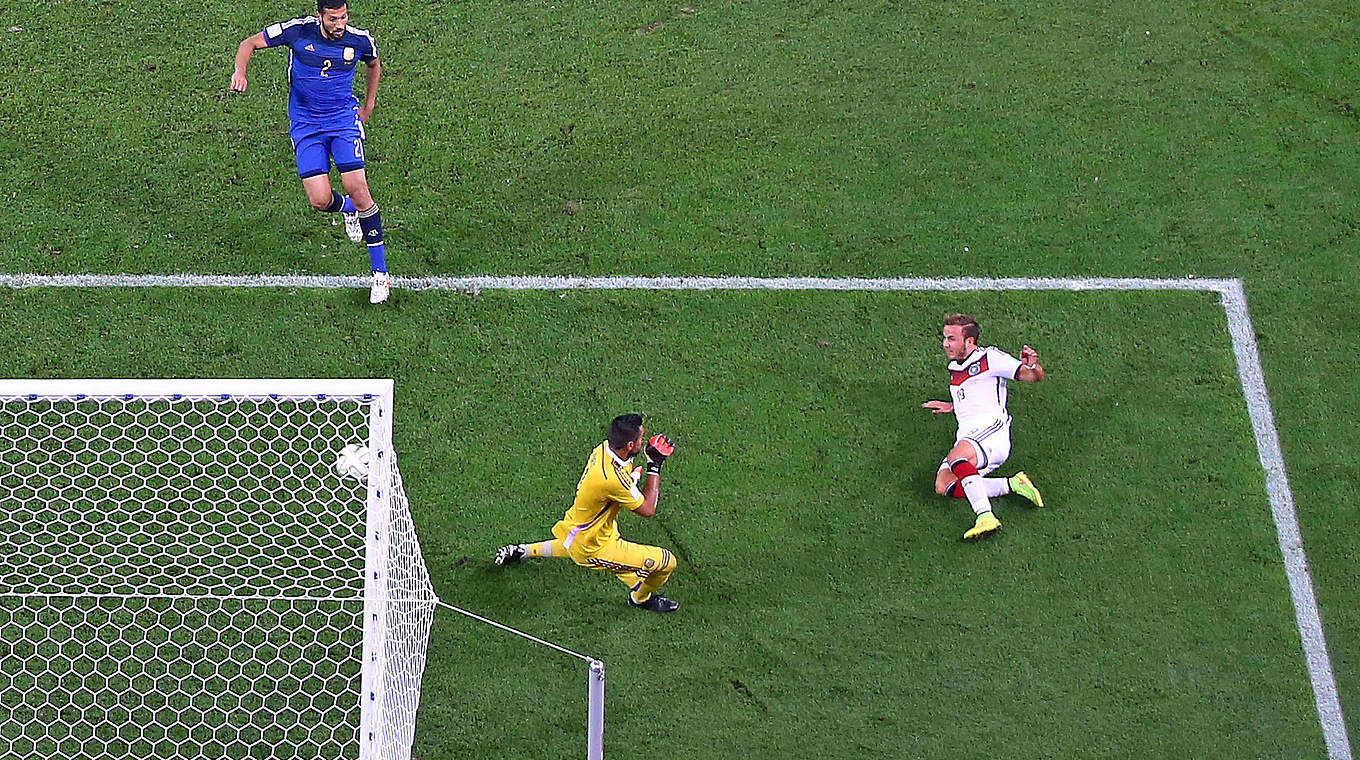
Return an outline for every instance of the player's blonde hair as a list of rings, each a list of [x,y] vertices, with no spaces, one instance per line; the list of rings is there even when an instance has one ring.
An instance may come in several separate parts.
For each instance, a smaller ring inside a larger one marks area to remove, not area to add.
[[[975,317],[965,314],[949,314],[944,317],[943,324],[946,326],[959,326],[963,328],[963,335],[965,339],[970,338],[977,342],[980,335],[980,326]]]

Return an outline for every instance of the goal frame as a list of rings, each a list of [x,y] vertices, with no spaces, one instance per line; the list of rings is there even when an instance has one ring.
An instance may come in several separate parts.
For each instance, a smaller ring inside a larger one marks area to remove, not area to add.
[[[368,404],[368,446],[374,454],[369,461],[365,518],[362,663],[358,697],[359,725],[355,735],[361,760],[385,760],[409,757],[411,730],[405,730],[406,738],[389,736],[394,729],[384,718],[385,653],[388,643],[387,561],[392,548],[389,533],[396,494],[390,492],[395,487],[392,452],[394,385],[393,379],[122,379],[0,379],[0,398],[99,400],[179,401],[186,399],[278,399],[282,398],[359,399]],[[396,746],[406,748],[394,755],[389,748],[395,738]]]

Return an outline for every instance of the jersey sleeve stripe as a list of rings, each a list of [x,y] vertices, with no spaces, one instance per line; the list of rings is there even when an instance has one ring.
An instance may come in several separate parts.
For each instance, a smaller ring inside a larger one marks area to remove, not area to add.
[[[379,57],[378,51],[376,47],[376,43],[374,38],[368,30],[350,26],[346,26],[347,31],[361,37],[366,39],[370,47],[370,53],[375,58]]]
[[[300,24],[305,24],[316,19],[312,16],[303,16],[269,25],[263,32],[267,42],[274,44],[279,44],[285,31]]]

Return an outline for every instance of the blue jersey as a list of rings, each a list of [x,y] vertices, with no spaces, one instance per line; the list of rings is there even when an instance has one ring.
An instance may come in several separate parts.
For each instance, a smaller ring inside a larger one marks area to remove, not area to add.
[[[375,42],[368,31],[347,25],[340,39],[328,39],[323,33],[318,16],[305,16],[271,25],[262,32],[269,47],[288,45],[289,117],[295,126],[301,124],[322,126],[351,127],[355,122],[359,101],[352,91],[355,69],[359,62],[370,62],[378,58]]]

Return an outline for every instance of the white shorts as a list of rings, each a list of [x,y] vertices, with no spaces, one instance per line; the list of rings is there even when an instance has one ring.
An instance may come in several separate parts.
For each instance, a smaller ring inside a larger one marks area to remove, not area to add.
[[[987,475],[999,468],[1009,457],[1011,445],[1011,421],[1009,417],[1002,420],[997,420],[986,426],[959,431],[954,443],[968,439],[977,453],[977,468],[980,475]],[[946,460],[941,463],[940,469],[947,469],[950,463]]]

